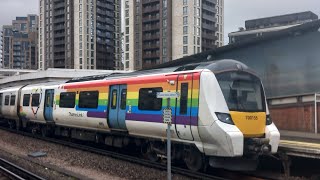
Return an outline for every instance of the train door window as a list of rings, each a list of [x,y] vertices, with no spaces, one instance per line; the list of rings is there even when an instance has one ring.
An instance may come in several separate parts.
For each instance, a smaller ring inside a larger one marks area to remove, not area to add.
[[[74,92],[64,92],[60,93],[60,98],[59,107],[62,108],[74,108],[75,106],[75,101],[76,93]]]
[[[82,91],[84,92],[80,92],[79,99],[79,108],[89,108],[96,109],[98,107],[98,103],[99,91]]]
[[[40,94],[32,94],[32,99],[31,106],[34,107],[38,107],[40,103]]]
[[[10,106],[14,106],[15,105],[16,95],[11,95],[10,102]]]
[[[4,105],[8,106],[9,105],[9,101],[10,97],[11,96],[7,95],[5,97],[5,104]]]
[[[127,89],[122,89],[121,94],[121,99],[120,108],[123,110],[127,109],[126,108],[126,101],[127,93]]]
[[[24,94],[23,99],[23,106],[29,106],[30,102],[30,94]]]
[[[117,103],[117,91],[115,88],[112,92],[111,107],[111,109],[116,109]]]
[[[187,110],[188,98],[188,83],[182,83],[181,86],[181,90],[180,105],[180,114],[187,114]]]
[[[161,92],[164,90],[160,87],[156,87],[158,88],[141,88],[139,91],[139,96],[138,109],[141,110],[145,110],[158,111],[162,109],[162,100],[161,98],[157,98],[157,92]]]

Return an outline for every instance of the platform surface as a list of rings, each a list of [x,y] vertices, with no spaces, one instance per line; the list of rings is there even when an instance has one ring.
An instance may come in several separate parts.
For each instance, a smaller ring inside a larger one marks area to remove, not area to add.
[[[281,137],[281,139],[279,147],[279,151],[287,154],[288,155],[301,157],[312,158],[320,159],[320,134],[306,133],[302,132],[284,131],[280,131]]]

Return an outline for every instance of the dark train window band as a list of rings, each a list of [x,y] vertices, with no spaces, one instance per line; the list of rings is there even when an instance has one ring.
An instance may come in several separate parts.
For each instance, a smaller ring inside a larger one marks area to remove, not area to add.
[[[23,99],[23,106],[29,106],[30,102],[30,94],[24,94]]]
[[[10,102],[10,106],[14,106],[15,104],[16,95],[11,95]]]
[[[75,104],[76,94],[75,92],[63,92],[65,93],[60,93],[60,100],[59,107],[62,108],[74,108]]]
[[[138,109],[141,110],[159,111],[162,109],[162,100],[161,98],[157,98],[157,92],[162,92],[163,90],[162,88],[158,87],[156,88],[141,88],[139,91],[139,98]]]
[[[39,99],[40,101],[40,94],[32,94],[32,99],[31,106],[36,107],[38,107],[40,103]]]
[[[99,91],[82,91],[84,92],[80,92],[79,99],[79,108],[90,108],[94,109],[98,108],[98,103]]]
[[[180,106],[180,114],[187,114],[188,98],[188,83],[182,83],[181,86],[181,91]]]

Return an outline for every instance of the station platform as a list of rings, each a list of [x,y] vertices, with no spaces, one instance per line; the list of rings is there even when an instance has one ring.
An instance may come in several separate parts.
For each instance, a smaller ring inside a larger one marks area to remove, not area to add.
[[[281,137],[281,139],[279,147],[279,152],[291,156],[303,157],[307,158],[320,159],[320,134],[316,134],[300,132],[288,131],[280,131]]]

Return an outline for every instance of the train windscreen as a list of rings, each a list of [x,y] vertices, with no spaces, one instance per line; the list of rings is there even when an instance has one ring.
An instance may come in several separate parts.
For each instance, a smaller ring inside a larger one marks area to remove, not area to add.
[[[216,77],[218,81],[226,101],[230,111],[253,112],[261,112],[265,111],[264,94],[261,82],[259,78],[249,73],[240,71],[232,71],[230,72],[225,72],[217,74],[216,73]]]

